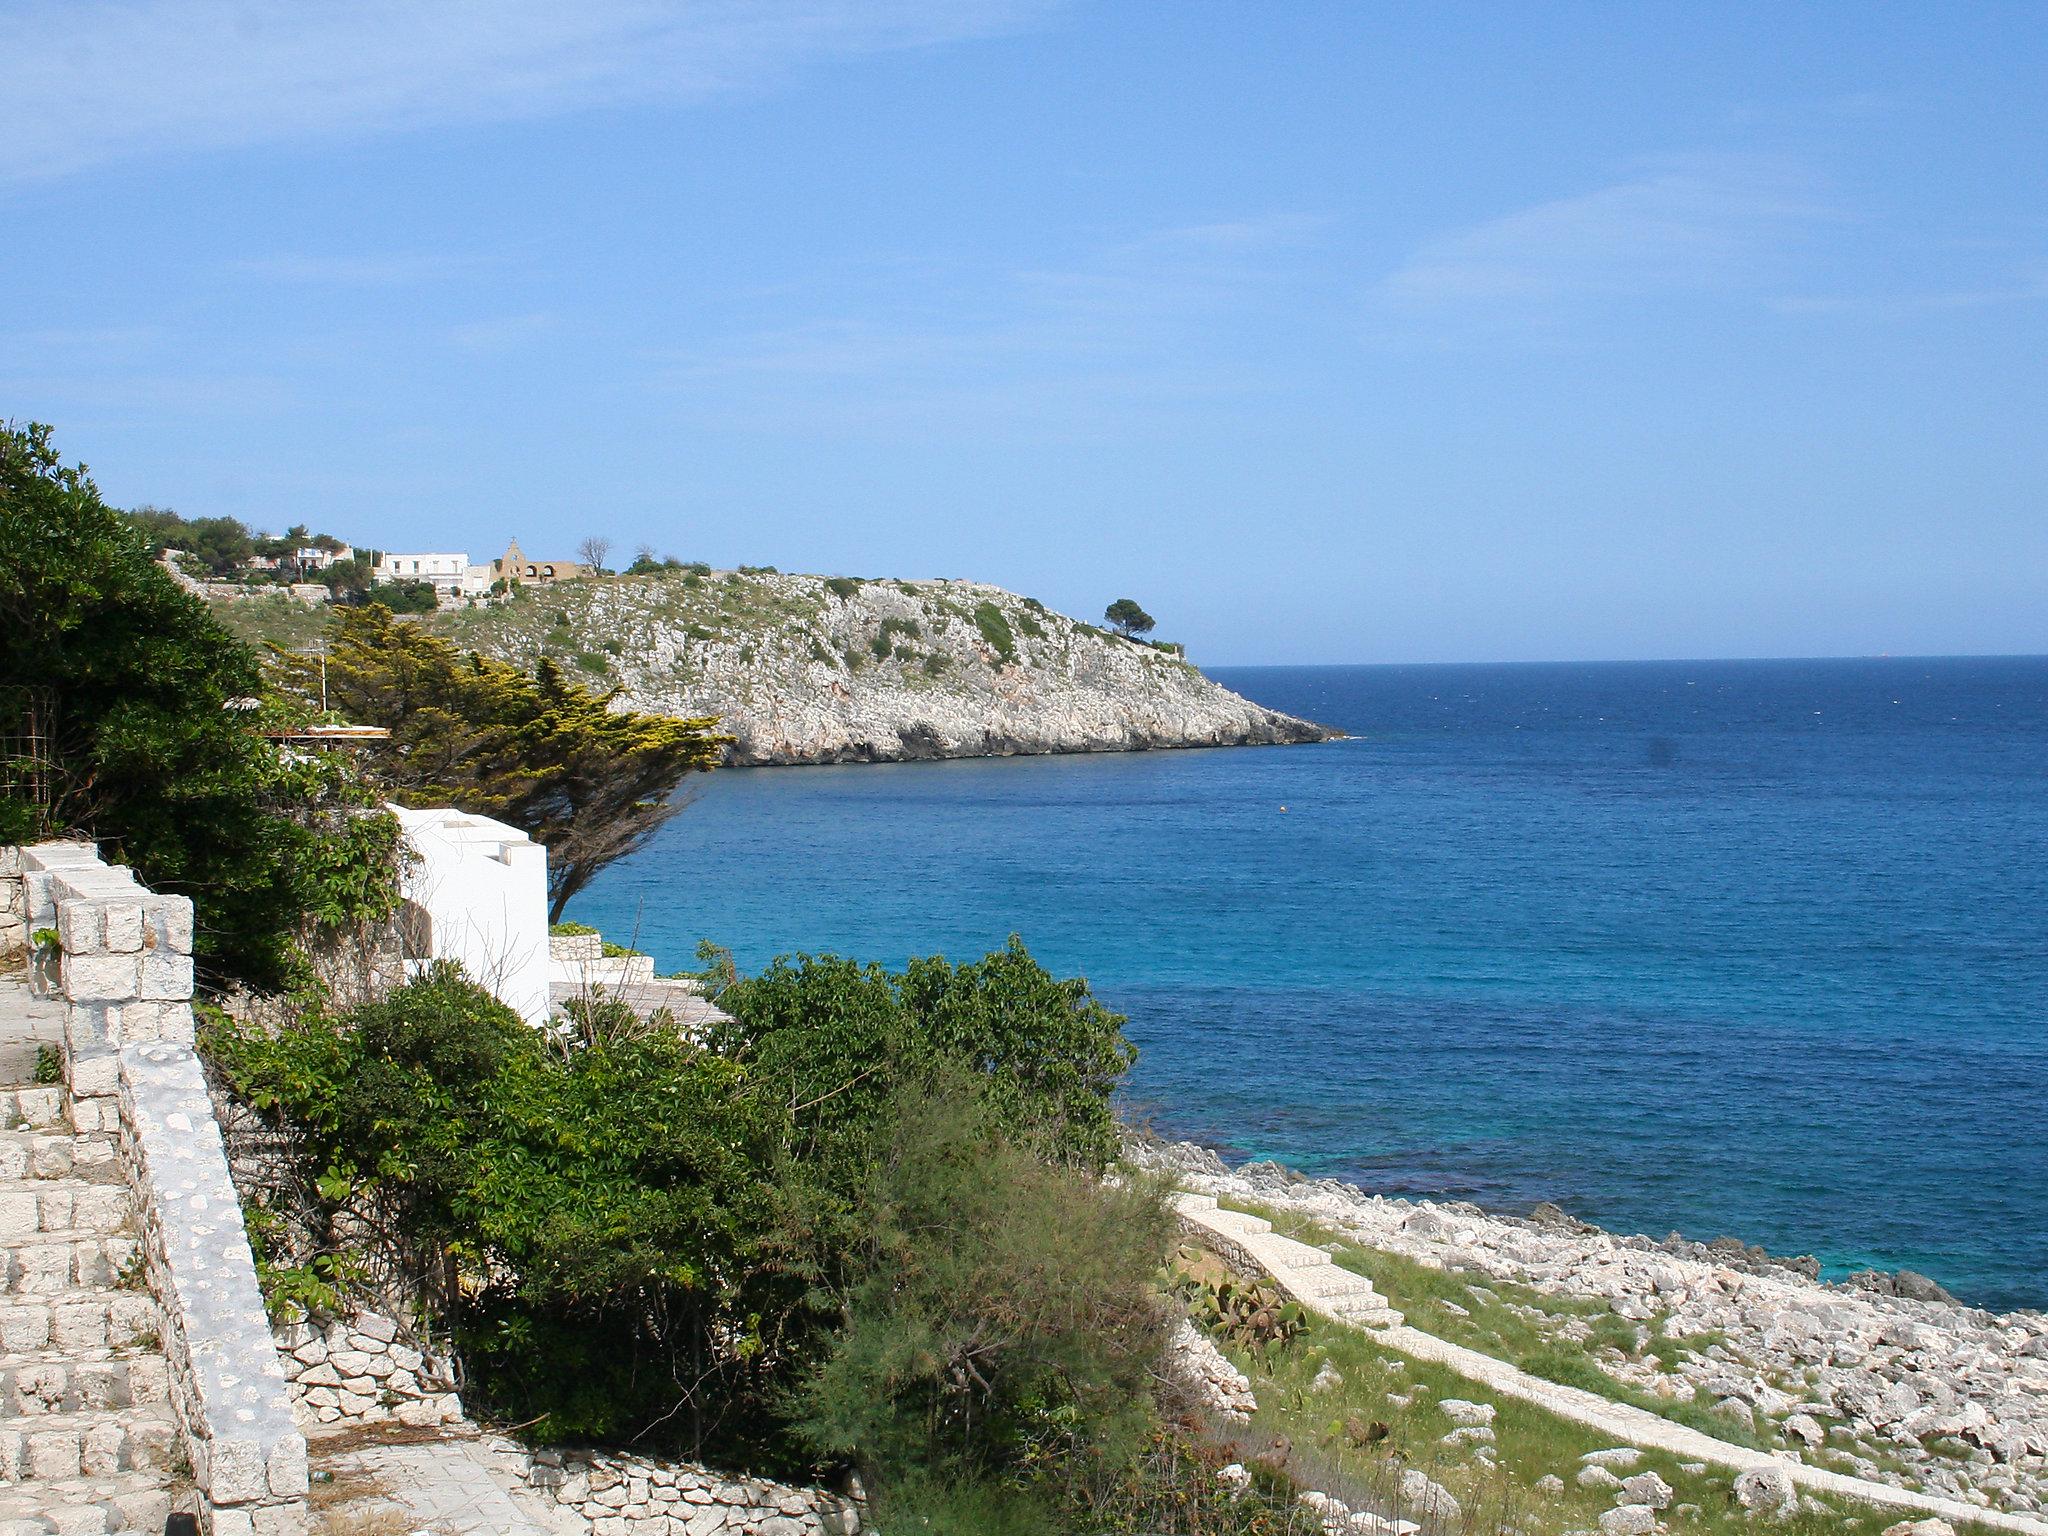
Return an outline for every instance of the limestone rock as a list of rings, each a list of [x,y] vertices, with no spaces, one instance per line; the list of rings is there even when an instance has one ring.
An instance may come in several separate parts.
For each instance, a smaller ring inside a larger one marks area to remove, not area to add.
[[[1798,1509],[1798,1492],[1788,1473],[1781,1468],[1752,1467],[1738,1475],[1731,1490],[1735,1501],[1753,1517],[1774,1520],[1788,1520]]]
[[[715,572],[577,581],[444,620],[461,644],[529,667],[543,654],[572,657],[587,681],[614,688],[632,708],[683,717],[714,715],[736,740],[728,756],[734,764],[829,763],[1322,741],[1334,733],[1252,703],[1209,680],[1177,654],[1085,625],[1003,589],[970,581],[860,580],[762,572]]]

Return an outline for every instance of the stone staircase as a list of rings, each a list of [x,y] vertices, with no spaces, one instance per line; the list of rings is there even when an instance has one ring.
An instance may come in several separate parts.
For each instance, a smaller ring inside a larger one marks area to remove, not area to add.
[[[1239,1248],[1249,1260],[1270,1274],[1282,1290],[1309,1310],[1347,1324],[1377,1328],[1394,1327],[1402,1322],[1401,1314],[1391,1308],[1367,1278],[1335,1264],[1327,1252],[1275,1233],[1266,1219],[1220,1207],[1213,1195],[1179,1194],[1172,1203],[1183,1222],[1219,1244]]]
[[[62,1050],[64,1004],[32,997],[21,978],[0,976],[0,1536],[96,1536],[105,1532],[161,1532],[172,1505],[180,1443],[168,1403],[168,1366],[159,1344],[159,1310],[142,1277],[133,1203],[111,1132],[75,1132],[64,1088],[34,1083],[40,1052]]]

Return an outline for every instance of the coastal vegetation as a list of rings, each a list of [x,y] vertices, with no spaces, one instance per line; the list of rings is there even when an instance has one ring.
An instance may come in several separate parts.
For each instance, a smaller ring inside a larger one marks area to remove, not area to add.
[[[1133,598],[1118,598],[1105,610],[1105,621],[1121,636],[1128,639],[1136,639],[1156,628],[1156,622]]]
[[[547,848],[551,922],[602,868],[639,847],[682,808],[674,792],[687,774],[712,768],[725,741],[709,717],[679,719],[612,708],[616,692],[593,690],[569,679],[550,657],[541,657],[532,672],[459,650],[447,641],[372,604],[340,615],[323,655],[278,653],[278,684],[305,707],[325,705],[347,723],[385,727],[391,737],[364,755],[363,774],[389,797],[414,805],[449,804],[510,821]]]
[[[349,1272],[335,1257],[370,1231],[460,1347],[472,1402],[544,1441],[597,1440],[712,1455],[760,1470],[815,1472],[856,1466],[883,1497],[1028,1507],[1060,1530],[1093,1505],[1146,1507],[1131,1483],[1173,1429],[1154,1404],[1152,1376],[1169,1313],[1155,1273],[1167,1239],[1159,1188],[1145,1179],[1104,1179],[1117,1143],[1108,1099],[1132,1055],[1116,1016],[1013,944],[973,965],[921,960],[897,974],[832,957],[801,957],[746,978],[711,960],[727,1023],[702,1043],[601,1001],[572,1035],[537,1032],[447,965],[346,1014],[308,1006],[267,1027],[217,1018],[205,1044],[225,1079],[291,1149],[260,1217],[273,1292],[294,1299]]]
[[[264,733],[286,725],[290,713],[266,697],[261,662],[153,561],[144,535],[105,502],[84,467],[64,465],[45,426],[0,427],[0,735],[9,743],[0,773],[0,843],[71,833],[89,835],[157,890],[190,895],[196,907],[195,957],[211,981],[277,987],[304,980],[303,946],[326,931],[383,918],[396,906],[396,827],[337,761],[282,753]]]

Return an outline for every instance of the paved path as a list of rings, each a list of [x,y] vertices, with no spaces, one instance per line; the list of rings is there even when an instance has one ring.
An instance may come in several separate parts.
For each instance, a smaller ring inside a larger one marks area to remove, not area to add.
[[[309,1431],[309,1454],[315,1474],[331,1474],[333,1487],[347,1489],[347,1500],[335,1507],[353,1516],[389,1511],[405,1519],[411,1532],[437,1536],[569,1536],[587,1536],[587,1527],[579,1518],[572,1525],[540,1497],[525,1489],[508,1455],[475,1434],[448,1429],[429,1439],[396,1434],[389,1438],[365,1438],[358,1432],[323,1432]]]
[[[1390,1312],[1391,1325],[1375,1326],[1370,1313],[1362,1320],[1350,1300],[1325,1301],[1318,1272],[1331,1263],[1325,1252],[1274,1234],[1262,1219],[1218,1208],[1213,1196],[1182,1194],[1173,1203],[1184,1223],[1253,1256],[1289,1294],[1318,1315],[1352,1326],[1366,1325],[1395,1352],[1443,1366],[1502,1395],[1524,1401],[1626,1443],[1742,1471],[1757,1468],[1781,1469],[1800,1488],[1992,1529],[2048,1536],[2048,1520],[1982,1509],[1964,1502],[1860,1479],[1725,1441],[1636,1407],[1533,1376],[1509,1364],[1406,1325]]]

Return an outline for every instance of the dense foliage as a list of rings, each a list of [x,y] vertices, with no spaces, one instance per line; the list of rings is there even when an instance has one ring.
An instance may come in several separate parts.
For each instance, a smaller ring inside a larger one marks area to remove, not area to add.
[[[197,912],[196,956],[213,978],[276,985],[292,975],[295,945],[310,923],[351,921],[389,912],[395,902],[395,823],[386,816],[358,816],[362,801],[336,763],[289,759],[260,736],[262,675],[256,657],[151,560],[147,541],[123,515],[105,505],[84,468],[62,465],[43,426],[0,428],[0,734],[24,739],[33,720],[42,762],[13,769],[14,795],[0,795],[0,842],[77,830],[100,840],[108,857],[134,865],[148,885],[193,896]],[[46,808],[25,791],[32,775],[48,795]]]
[[[274,1035],[224,1028],[208,1041],[216,1059],[249,1103],[291,1127],[327,1223],[346,1210],[371,1219],[456,1332],[480,1403],[550,1439],[659,1435],[691,1445],[758,1438],[773,1378],[790,1367],[792,1332],[810,1318],[803,1267],[784,1247],[791,1223],[775,1173],[777,1126],[730,1061],[685,1044],[673,1030],[596,1033],[566,1050],[445,965],[380,1001],[337,1019],[315,1014]]]
[[[887,1460],[976,1474],[1015,1473],[1141,1425],[1145,1365],[1157,1354],[1163,1221],[1155,1194],[1098,1177],[1113,1145],[1107,1098],[1132,1052],[1081,983],[1052,979],[1016,944],[972,966],[925,960],[896,976],[826,956],[721,987],[735,1023],[701,1043],[600,1000],[558,1033],[538,1033],[447,967],[346,1016],[308,1013],[280,1030],[220,1025],[208,1048],[234,1089],[293,1140],[305,1191],[301,1253],[321,1252],[332,1232],[367,1223],[430,1292],[468,1362],[471,1399],[549,1439],[596,1438],[733,1456],[784,1470]]]
[[[803,1389],[801,1433],[817,1448],[899,1477],[918,1468],[1007,1472],[1071,1461],[1090,1448],[1135,1441],[1147,1425],[1148,1377],[1164,1341],[1164,1312],[1151,1278],[1166,1244],[1164,1209],[1151,1190],[1132,1185],[1108,1189],[1077,1169],[1050,1162],[1006,1130],[963,1080],[942,1075],[926,1089],[897,1091],[883,1124],[844,1293],[844,1324]]]
[[[724,742],[711,718],[681,719],[613,709],[614,694],[593,692],[568,678],[545,657],[530,675],[513,665],[474,655],[374,605],[341,613],[334,627],[325,664],[311,656],[281,656],[281,684],[309,703],[325,697],[330,708],[352,723],[388,727],[392,738],[366,765],[397,801],[425,805],[449,803],[517,825],[548,849],[551,921],[601,868],[640,846],[681,807],[673,793],[687,774],[714,766]]]

